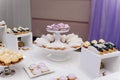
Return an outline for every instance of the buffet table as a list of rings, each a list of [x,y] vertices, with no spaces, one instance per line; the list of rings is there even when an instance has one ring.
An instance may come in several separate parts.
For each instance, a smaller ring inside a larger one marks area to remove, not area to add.
[[[72,58],[69,60],[62,62],[56,62],[46,59],[42,53],[43,53],[41,49],[39,47],[35,46],[34,47],[32,50],[26,51],[22,51],[22,52],[25,56],[24,60],[20,63],[15,66],[13,66],[16,70],[16,74],[10,77],[6,78],[1,78],[0,76],[0,80],[51,80],[53,78],[60,77],[58,76],[65,75],[70,73],[74,73],[79,79],[80,80],[92,80],[88,77],[81,71],[79,61],[80,63],[80,54],[82,53],[78,52],[73,52]],[[29,78],[29,77],[25,71],[23,67],[28,64],[34,63],[39,61],[44,61],[52,65],[53,68],[54,66],[55,72],[50,74],[49,74],[33,78]],[[93,80],[120,80],[119,73],[120,75],[120,71],[118,72],[117,72],[113,74],[107,75],[109,76],[101,77]]]

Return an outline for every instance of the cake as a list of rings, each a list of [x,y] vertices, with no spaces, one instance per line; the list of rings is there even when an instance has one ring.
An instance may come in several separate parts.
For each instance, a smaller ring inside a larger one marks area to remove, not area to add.
[[[49,31],[66,31],[70,29],[70,26],[68,24],[60,23],[58,24],[56,24],[48,25],[46,29]]]
[[[12,64],[18,63],[19,62],[23,59],[23,55],[15,51],[10,50],[6,49],[4,51],[0,52],[0,65],[4,66],[8,66]]]

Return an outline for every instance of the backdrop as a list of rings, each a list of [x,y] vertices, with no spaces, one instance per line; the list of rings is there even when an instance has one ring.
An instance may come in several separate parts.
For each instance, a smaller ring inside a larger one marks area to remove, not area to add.
[[[106,41],[110,41],[116,44],[119,49],[120,49],[120,0],[92,0],[92,6],[91,10],[92,8],[91,16],[90,31],[89,39],[91,40],[95,39],[97,40],[101,38],[105,39]]]

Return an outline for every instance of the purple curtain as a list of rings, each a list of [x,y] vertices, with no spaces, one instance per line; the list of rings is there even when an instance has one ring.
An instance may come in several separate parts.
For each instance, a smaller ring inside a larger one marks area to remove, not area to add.
[[[101,38],[105,39],[106,41],[110,41],[116,44],[119,49],[120,49],[120,0],[92,0],[92,1],[91,5],[92,3],[91,19],[90,28],[90,32],[89,39],[92,40],[94,39],[99,40]]]

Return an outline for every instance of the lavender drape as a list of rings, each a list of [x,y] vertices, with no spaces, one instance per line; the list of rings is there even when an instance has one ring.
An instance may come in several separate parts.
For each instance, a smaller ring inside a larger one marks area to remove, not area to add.
[[[120,49],[120,0],[92,0],[92,1],[91,5],[92,3],[91,19],[90,28],[90,32],[89,39],[92,40],[94,39],[99,40],[101,38],[105,39],[106,41],[110,41],[116,44],[119,49]]]

